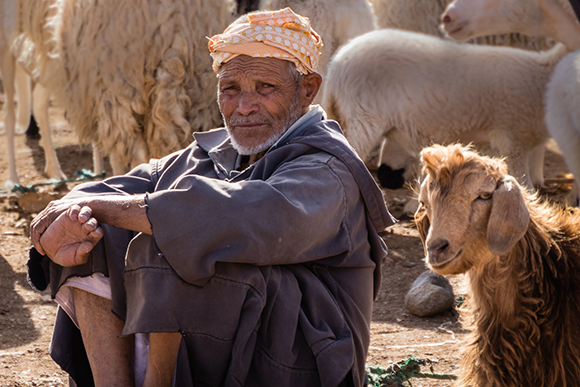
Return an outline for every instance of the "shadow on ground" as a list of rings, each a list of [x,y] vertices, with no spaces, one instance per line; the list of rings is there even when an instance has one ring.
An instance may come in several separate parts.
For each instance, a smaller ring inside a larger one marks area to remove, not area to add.
[[[0,349],[6,349],[19,346],[37,340],[40,334],[36,329],[32,320],[29,310],[24,307],[25,302],[20,295],[18,295],[15,288],[17,285],[27,287],[28,285],[25,273],[14,272],[11,266],[1,254],[0,256],[0,335],[2,338],[0,341]]]

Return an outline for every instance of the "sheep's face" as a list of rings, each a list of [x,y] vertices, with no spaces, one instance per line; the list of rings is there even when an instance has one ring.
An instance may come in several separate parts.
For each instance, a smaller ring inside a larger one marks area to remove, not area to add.
[[[489,35],[517,32],[539,37],[543,32],[537,29],[538,21],[541,15],[540,1],[547,2],[555,2],[559,0],[454,0],[447,8],[442,16],[441,29],[451,38],[458,41],[466,41],[472,38]]]
[[[438,274],[458,274],[488,262],[496,256],[506,254],[522,236],[526,229],[529,216],[519,190],[519,186],[513,177],[505,175],[505,164],[498,160],[481,157],[468,149],[457,146],[428,148],[422,151],[425,176],[420,187],[419,198],[420,204],[415,216],[425,249],[427,263]]]

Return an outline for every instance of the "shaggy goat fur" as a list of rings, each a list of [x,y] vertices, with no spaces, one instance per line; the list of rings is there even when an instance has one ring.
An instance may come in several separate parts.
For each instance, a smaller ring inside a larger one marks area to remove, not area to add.
[[[151,157],[161,157],[190,143],[192,131],[208,130],[220,124],[221,119],[215,97],[217,81],[207,47],[207,37],[220,32],[233,20],[234,0],[189,1],[169,0],[62,0],[46,1],[20,0],[19,5],[19,34],[14,45],[20,61],[36,80],[49,89],[57,104],[63,107],[81,142],[93,142],[111,158],[115,173],[120,173],[125,166],[146,162]]]
[[[468,148],[455,145],[447,147],[436,146],[422,150],[422,162],[425,179],[421,186],[420,196],[422,203],[416,214],[417,227],[426,249],[428,262],[434,260],[429,256],[434,235],[452,235],[453,224],[443,225],[440,218],[454,212],[448,223],[454,221],[458,206],[468,220],[464,234],[472,233],[469,243],[479,246],[475,253],[467,254],[468,243],[458,246],[452,246],[457,237],[450,236],[449,249],[455,247],[461,250],[452,261],[462,260],[462,269],[433,269],[443,274],[468,273],[471,284],[475,324],[471,339],[464,351],[461,385],[479,387],[519,387],[526,386],[549,387],[576,386],[580,380],[580,302],[580,213],[549,204],[528,193],[506,174],[506,167],[503,161],[480,156]],[[501,222],[510,222],[511,213],[521,206],[527,214],[521,233],[509,230],[522,237],[513,239],[505,253],[495,254],[486,242],[491,228],[495,227],[494,210],[500,210]],[[514,201],[507,212],[502,209],[500,187],[508,181],[514,182],[510,194]],[[476,182],[497,188],[489,196],[485,195]],[[476,219],[479,214],[483,214],[480,222]]]
[[[322,104],[329,116],[341,124],[349,141],[363,159],[384,134],[394,138],[410,153],[417,153],[423,147],[432,143],[475,142],[487,142],[502,155],[507,157],[510,173],[524,179],[528,187],[543,184],[543,154],[548,135],[543,119],[543,102],[544,90],[555,64],[568,52],[562,45],[540,53],[513,48],[462,44],[448,41],[422,34],[392,29],[385,29],[367,33],[352,40],[338,50],[329,66]]]

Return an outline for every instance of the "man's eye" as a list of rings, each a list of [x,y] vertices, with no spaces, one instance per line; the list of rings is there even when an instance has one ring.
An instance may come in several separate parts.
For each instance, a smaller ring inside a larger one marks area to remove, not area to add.
[[[238,89],[234,86],[227,86],[229,87],[225,87],[220,90],[221,93],[231,93],[236,91]]]

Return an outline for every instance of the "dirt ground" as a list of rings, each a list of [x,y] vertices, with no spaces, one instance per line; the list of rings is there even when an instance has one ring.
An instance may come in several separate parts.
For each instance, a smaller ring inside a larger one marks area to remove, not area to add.
[[[455,373],[459,371],[460,358],[459,345],[469,332],[462,324],[456,311],[449,311],[431,318],[420,318],[408,313],[404,307],[404,297],[415,279],[426,269],[423,260],[423,250],[417,231],[412,222],[404,217],[403,208],[410,194],[406,189],[384,192],[391,212],[402,221],[390,228],[385,238],[390,253],[383,267],[382,287],[374,307],[371,344],[367,362],[369,366],[380,365],[384,367],[412,356],[432,361],[436,373]],[[48,352],[56,306],[49,296],[33,291],[26,282],[27,249],[29,245],[29,223],[35,214],[22,210],[15,202],[15,198],[8,198],[0,191],[0,386],[68,386],[68,377],[50,358]],[[53,138],[64,173],[73,178],[76,171],[93,168],[90,146],[79,146],[61,111],[52,107],[51,118],[54,130]],[[17,167],[23,185],[45,182],[43,150],[38,140],[28,140],[20,134],[17,138]],[[560,155],[552,143],[547,153],[546,168],[546,177],[554,177],[567,171]],[[0,187],[8,179],[6,137],[2,134],[0,138]],[[452,382],[429,379],[411,379],[414,387],[452,386]],[[467,287],[463,276],[449,278],[457,297],[466,293]],[[561,194],[550,197],[557,200],[561,198]],[[69,183],[68,190],[74,185]]]

